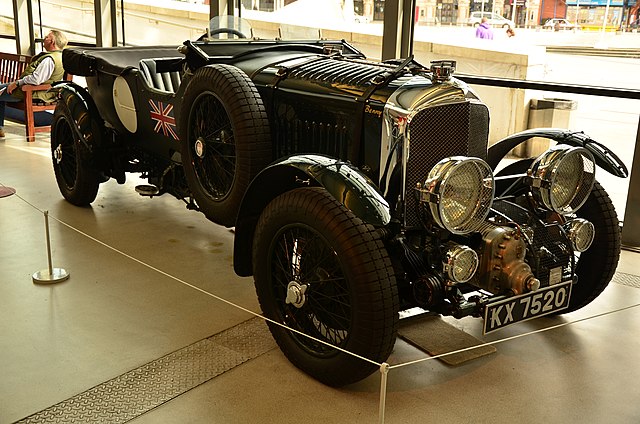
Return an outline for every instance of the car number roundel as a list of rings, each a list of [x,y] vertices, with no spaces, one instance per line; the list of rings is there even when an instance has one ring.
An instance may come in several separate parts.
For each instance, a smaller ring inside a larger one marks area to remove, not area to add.
[[[135,104],[132,93],[126,80],[121,76],[117,76],[114,82],[113,89],[113,103],[118,117],[123,126],[131,133],[135,133],[137,130],[137,120]]]

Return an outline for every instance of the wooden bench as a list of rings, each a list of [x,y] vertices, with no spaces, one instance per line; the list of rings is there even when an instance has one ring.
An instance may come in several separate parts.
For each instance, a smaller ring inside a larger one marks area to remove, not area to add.
[[[26,85],[19,87],[24,93],[24,100],[19,102],[14,102],[6,103],[7,108],[21,109],[24,113],[24,120],[22,121],[25,125],[27,141],[35,141],[35,132],[46,132],[50,131],[50,125],[42,125],[36,126],[35,113],[43,111],[51,111],[55,109],[56,102],[46,103],[38,99],[33,98],[33,91],[47,90],[51,88],[51,84],[44,84],[40,85]],[[0,52],[0,83],[9,83],[17,80],[31,60],[32,56],[6,53]],[[72,81],[72,75],[65,72],[65,80]]]

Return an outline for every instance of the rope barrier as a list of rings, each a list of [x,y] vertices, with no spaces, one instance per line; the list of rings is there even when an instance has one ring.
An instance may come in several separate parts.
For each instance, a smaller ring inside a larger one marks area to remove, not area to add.
[[[221,302],[245,312],[255,317],[258,317],[264,320],[317,342],[340,351],[377,366],[380,367],[382,364],[339,347],[331,344],[325,341],[306,334],[300,331],[287,326],[248,309],[198,287],[195,285],[170,274],[158,268],[132,256],[96,238],[49,214],[49,218],[104,247],[127,258],[128,259],[156,272],[181,284],[213,298]],[[16,193],[17,197],[33,208],[45,214],[45,212]]]
[[[385,419],[386,399],[388,380],[388,373],[392,370],[425,362],[491,345],[495,345],[568,326],[601,317],[637,308],[640,304],[636,304],[610,311],[532,331],[461,349],[437,355],[393,365],[384,362],[380,363],[306,334],[298,330],[289,327],[223,298],[164,271],[102,241],[82,231],[42,210],[21,196],[16,193],[16,197],[38,211],[44,214],[67,228],[124,257],[162,275],[179,283],[228,305],[243,311],[252,316],[257,317],[295,333],[379,367],[381,376],[380,382],[379,423],[384,424]],[[5,187],[4,184],[0,183],[0,186]]]

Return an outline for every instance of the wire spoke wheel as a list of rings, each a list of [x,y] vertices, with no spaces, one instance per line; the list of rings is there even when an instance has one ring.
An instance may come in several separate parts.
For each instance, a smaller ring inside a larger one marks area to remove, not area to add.
[[[184,93],[178,125],[180,133],[181,151],[185,175],[189,188],[200,210],[212,221],[228,227],[233,226],[244,194],[253,178],[271,162],[271,136],[268,118],[261,98],[255,86],[248,76],[238,68],[229,65],[215,64],[197,69],[189,80]]]
[[[197,99],[193,109],[193,139],[197,140],[193,144],[194,169],[200,184],[212,199],[219,200],[227,196],[233,184],[236,167],[236,152],[234,134],[230,119],[224,107],[218,98],[211,93],[205,92]]]
[[[273,200],[262,213],[256,227],[253,249],[254,278],[259,301],[265,316],[289,328],[269,322],[270,330],[282,351],[292,363],[318,380],[333,386],[340,386],[361,380],[377,370],[378,366],[359,357],[363,357],[378,363],[385,361],[394,346],[398,322],[398,293],[392,265],[385,247],[373,227],[364,223],[322,188],[301,188],[284,193]],[[355,355],[351,355],[333,347],[338,347]]]
[[[271,277],[274,284],[274,300],[282,306],[280,321],[292,328],[341,348],[348,338],[351,322],[351,301],[348,285],[337,256],[323,237],[311,228],[304,226],[291,226],[282,230],[273,241],[271,256],[273,260],[271,270]],[[334,354],[335,350],[312,339],[292,333],[293,337],[312,354],[319,356]],[[305,298],[303,302],[293,303],[289,301],[291,281],[305,288]]]

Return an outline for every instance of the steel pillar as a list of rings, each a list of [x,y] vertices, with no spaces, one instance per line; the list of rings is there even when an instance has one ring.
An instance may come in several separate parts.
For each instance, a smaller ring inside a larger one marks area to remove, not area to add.
[[[412,52],[415,5],[415,0],[386,0],[384,12],[384,16],[383,39],[381,56],[383,60],[408,57]]]
[[[33,13],[32,3],[31,0],[13,0],[13,10],[16,44],[16,54],[32,55],[36,55]]]
[[[117,34],[117,23],[116,2],[117,0],[94,0],[94,9],[96,37],[96,45],[99,47],[112,47],[118,45]],[[124,29],[123,29],[123,45],[125,40]]]
[[[640,116],[639,120],[632,166],[630,172],[630,177],[622,234],[622,243],[624,247],[636,250],[640,249],[640,208],[637,206],[640,205]]]

